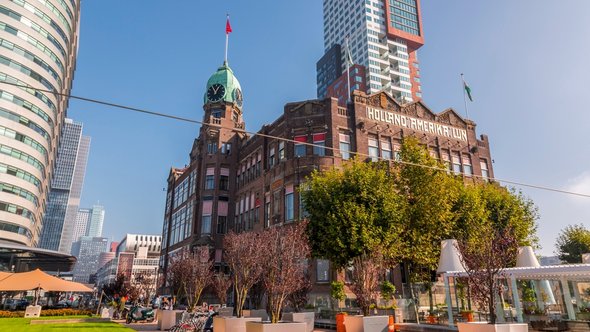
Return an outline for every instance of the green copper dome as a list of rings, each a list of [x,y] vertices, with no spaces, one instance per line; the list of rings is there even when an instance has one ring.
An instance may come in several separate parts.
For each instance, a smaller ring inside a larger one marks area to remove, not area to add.
[[[242,106],[243,97],[240,84],[234,75],[230,67],[225,62],[208,80],[204,97],[204,103],[212,103],[224,101],[230,103],[234,103],[240,107]]]

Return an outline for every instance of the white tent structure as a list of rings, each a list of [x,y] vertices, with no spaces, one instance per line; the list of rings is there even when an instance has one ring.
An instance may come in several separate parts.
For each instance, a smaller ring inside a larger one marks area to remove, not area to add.
[[[520,298],[517,289],[517,280],[527,280],[538,281],[537,286],[539,290],[543,288],[543,290],[548,296],[548,304],[555,303],[555,299],[549,285],[549,281],[559,282],[568,318],[574,321],[576,317],[572,299],[575,298],[577,304],[581,303],[577,285],[580,282],[590,282],[590,264],[577,264],[542,266],[539,265],[531,249],[524,247],[519,250],[520,260],[516,265],[530,265],[504,269],[500,277],[509,280],[511,286],[514,305],[516,312],[516,318],[519,323],[523,323],[523,315]],[[453,326],[452,304],[449,283],[449,278],[465,278],[468,276],[461,264],[461,256],[455,244],[454,240],[444,240],[442,243],[441,255],[437,272],[442,274],[444,281],[447,301],[449,325]],[[571,295],[569,284],[570,282],[574,283],[574,296]]]

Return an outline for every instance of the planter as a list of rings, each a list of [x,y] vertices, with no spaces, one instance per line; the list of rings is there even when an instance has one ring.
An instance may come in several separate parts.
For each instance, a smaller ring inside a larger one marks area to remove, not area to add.
[[[429,315],[426,317],[427,323],[432,324],[436,324],[438,323],[438,319],[437,316],[433,315]]]
[[[275,323],[257,322],[249,321],[245,323],[246,327],[246,332],[307,332],[307,327],[306,323],[302,322],[283,322]],[[217,332],[217,331],[214,327],[214,331]]]
[[[314,328],[314,312],[301,312],[297,313],[284,313],[282,316],[282,320],[288,322],[301,322],[306,323],[306,331],[309,332],[313,332]]]
[[[356,316],[346,316],[345,319],[344,324],[346,328],[346,332],[388,332],[389,316],[362,316],[358,315]]]
[[[161,310],[161,312],[160,316],[158,320],[158,329],[161,330],[167,330],[169,329],[177,323],[177,316],[184,312],[181,310]]]
[[[213,330],[216,332],[246,332],[246,322],[260,322],[262,318],[258,317],[240,317],[242,318],[234,317],[222,317],[216,316],[213,320]]]
[[[459,323],[457,324],[459,332],[528,332],[528,324],[521,323],[507,324],[488,324],[485,322],[474,322],[470,323]]]
[[[254,310],[243,310],[243,316],[246,317],[259,317],[263,320],[261,321],[267,321],[269,320],[269,316],[266,311],[267,310],[261,309],[256,309]]]
[[[233,307],[222,307],[224,308],[219,308],[218,311],[219,315],[223,317],[229,317],[233,316]]]
[[[347,314],[345,313],[339,313],[337,314],[336,315],[336,326],[337,332],[346,332],[346,329],[344,323],[345,319],[347,316]]]
[[[460,313],[463,319],[467,322],[474,322],[474,315],[473,311],[462,311]]]
[[[590,319],[590,312],[579,312],[577,313],[576,314],[576,319],[579,320],[589,321]]]

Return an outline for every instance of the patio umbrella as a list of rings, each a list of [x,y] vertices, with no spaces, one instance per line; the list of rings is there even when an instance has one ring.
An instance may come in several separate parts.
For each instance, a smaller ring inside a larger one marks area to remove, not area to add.
[[[80,292],[92,292],[93,290],[82,284],[75,282],[67,281],[50,275],[38,269],[33,271],[18,273],[14,273],[4,278],[0,277],[0,291],[24,291],[36,289],[42,289],[46,291]]]
[[[13,273],[8,272],[4,272],[0,271],[0,280],[2,280],[9,276],[13,274]]]

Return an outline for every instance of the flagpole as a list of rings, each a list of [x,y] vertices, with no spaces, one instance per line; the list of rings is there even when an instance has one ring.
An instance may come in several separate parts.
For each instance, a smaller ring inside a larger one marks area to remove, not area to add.
[[[349,43],[349,39],[347,35],[346,40],[346,50],[347,54],[346,58],[347,70],[347,90],[348,102],[351,102],[350,83],[350,65],[349,60],[350,56]]]
[[[226,32],[225,49],[225,53],[224,62],[227,66],[228,54],[228,45],[229,33],[226,27]],[[227,22],[229,21],[229,14],[227,14]],[[226,24],[227,27],[227,23]]]
[[[461,74],[462,88],[464,100],[464,104],[466,116],[466,119],[470,118],[469,117],[468,112],[468,108],[466,100],[466,86],[464,78],[464,74],[462,72]]]

